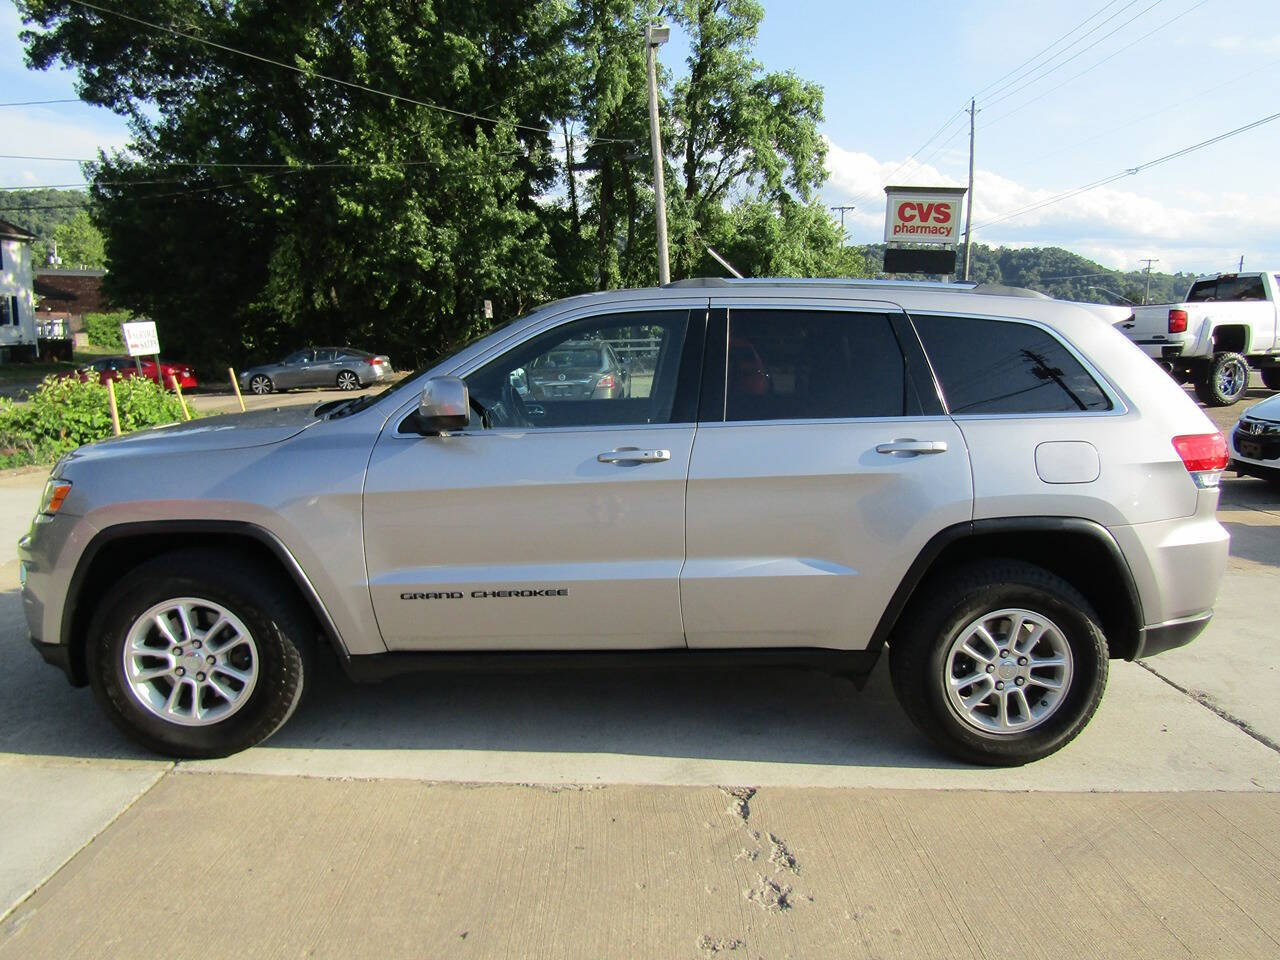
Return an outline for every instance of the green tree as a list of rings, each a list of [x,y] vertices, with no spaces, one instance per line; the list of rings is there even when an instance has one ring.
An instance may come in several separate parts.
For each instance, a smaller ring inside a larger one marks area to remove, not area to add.
[[[418,362],[477,331],[482,299],[492,299],[499,314],[509,316],[548,296],[553,265],[538,199],[555,177],[546,130],[554,118],[566,115],[569,92],[557,82],[567,57],[568,9],[560,4],[498,0],[415,0],[394,4],[306,2],[175,0],[120,0],[112,8],[238,49],[407,98],[395,100],[239,57],[225,50],[92,12],[64,0],[22,0],[22,13],[42,30],[23,32],[30,64],[42,68],[59,62],[76,69],[81,95],[130,119],[133,158],[109,157],[96,167],[93,194],[113,268],[106,282],[114,301],[167,320],[176,348],[217,360],[260,356],[306,340],[362,343],[393,353],[400,364]],[[436,104],[501,121],[492,123],[426,106]]]
[[[823,98],[821,88],[788,72],[766,73],[752,55],[764,9],[754,0],[682,0],[671,9],[673,18],[689,36],[688,76],[677,83],[672,96],[672,132],[669,140],[679,175],[678,195],[671,220],[673,276],[693,274],[705,258],[706,238],[720,232],[731,200],[755,194],[773,204],[778,216],[786,222],[786,199],[806,204],[825,180],[825,142],[819,133]]]
[[[93,268],[102,268],[106,266],[106,256],[103,236],[94,225],[87,211],[80,210],[70,222],[59,225],[54,231],[52,239],[56,245],[57,252],[64,268],[84,267]]]

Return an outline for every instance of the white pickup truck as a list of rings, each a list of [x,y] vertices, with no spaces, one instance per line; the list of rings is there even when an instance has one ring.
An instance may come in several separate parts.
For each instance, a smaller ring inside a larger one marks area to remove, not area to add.
[[[1258,369],[1267,388],[1280,389],[1280,346],[1277,342],[1277,304],[1280,300],[1280,273],[1252,273],[1222,274],[1195,280],[1184,303],[1135,306],[1133,316],[1119,325],[1122,332],[1180,381],[1194,383],[1198,398],[1208,406],[1227,406],[1239,401],[1247,386],[1250,366]]]

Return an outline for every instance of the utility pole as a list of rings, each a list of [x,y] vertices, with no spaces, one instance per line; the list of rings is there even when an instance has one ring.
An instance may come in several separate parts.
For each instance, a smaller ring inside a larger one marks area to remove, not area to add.
[[[1146,277],[1146,289],[1144,295],[1143,303],[1144,305],[1149,301],[1150,281],[1151,267],[1154,262],[1160,262],[1158,258],[1139,258],[1147,264],[1145,269]]]
[[[1239,262],[1239,267],[1237,272],[1243,272],[1244,262],[1244,255],[1241,255]]]
[[[969,178],[967,196],[967,212],[966,217],[964,262],[962,279],[968,282],[970,274],[972,214],[974,190],[974,159],[976,104],[976,98],[972,98],[969,110],[970,116],[970,141]]]
[[[647,60],[650,132],[656,209],[655,213],[658,254],[658,276],[660,286],[670,282],[664,178],[664,161],[661,142],[657,96],[656,57],[657,47],[667,42],[669,38],[669,27],[648,25],[645,37]]]
[[[842,235],[842,247],[846,241],[845,229],[845,216],[847,212],[857,209],[854,205],[834,205],[829,208],[840,213],[840,223]]]

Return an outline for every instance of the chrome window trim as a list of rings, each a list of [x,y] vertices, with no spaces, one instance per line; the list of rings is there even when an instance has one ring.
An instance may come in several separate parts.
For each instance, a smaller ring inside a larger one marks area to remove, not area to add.
[[[705,425],[691,422],[686,422],[654,424],[655,423],[607,425],[573,426],[516,429],[505,427],[499,427],[486,430],[471,430],[449,431],[447,438],[462,437],[481,438],[503,436],[508,437],[539,436],[570,433],[608,432],[692,428]],[[389,436],[394,439],[408,439],[421,440],[434,438],[423,434],[400,432],[398,425]]]
[[[921,310],[922,315],[1023,324],[1037,328],[1058,342],[1082,367],[1093,379],[1112,405],[1112,409],[1103,411],[1057,411],[1014,413],[991,413],[979,414],[951,413],[940,378],[933,371],[940,390],[940,398],[949,416],[956,421],[977,420],[1031,419],[1118,416],[1128,415],[1130,408],[1124,395],[1110,379],[1053,327],[1041,321],[1023,317],[981,313],[973,311]],[[932,371],[933,363],[917,329],[916,333]],[[906,312],[914,330],[915,324],[910,311]]]

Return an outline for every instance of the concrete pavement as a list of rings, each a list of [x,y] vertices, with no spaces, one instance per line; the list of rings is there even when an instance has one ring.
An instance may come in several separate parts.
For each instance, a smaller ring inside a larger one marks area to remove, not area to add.
[[[1280,950],[1280,794],[1079,794],[633,786],[567,789],[178,773],[166,777],[55,878],[0,925],[0,960],[33,958],[393,957],[566,958],[1026,958],[1274,958]]]

